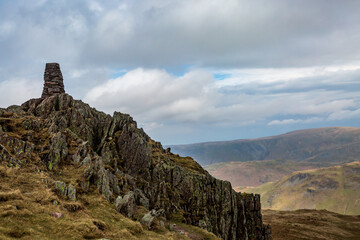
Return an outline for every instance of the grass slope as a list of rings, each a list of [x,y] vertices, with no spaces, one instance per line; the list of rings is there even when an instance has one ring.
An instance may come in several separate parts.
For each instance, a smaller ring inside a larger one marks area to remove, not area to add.
[[[325,240],[358,240],[360,235],[360,216],[355,216],[343,215],[323,210],[306,210],[286,211],[262,210],[263,217],[263,221],[268,224],[271,224],[272,228],[273,240]]]
[[[215,163],[204,167],[211,175],[219,179],[226,180],[231,183],[235,190],[239,190],[243,187],[252,187],[259,186],[267,182],[271,182],[276,181],[296,171],[312,169],[328,166],[328,164],[316,163],[305,163],[293,161],[275,160],[265,160],[263,161],[239,162],[240,161],[231,162],[227,162]]]
[[[242,189],[243,191],[261,194],[261,203],[263,208],[267,208],[275,210],[313,209],[324,209],[343,214],[360,214],[360,162],[353,162],[343,165],[330,167],[303,171],[296,172],[288,176],[284,177],[279,181],[267,183],[258,187]]]
[[[180,223],[178,224],[183,234],[178,233],[181,231],[170,231],[165,228],[160,227],[154,231],[148,231],[138,222],[125,217],[117,212],[111,204],[107,202],[105,198],[94,189],[89,193],[79,193],[77,202],[73,202],[63,198],[58,195],[53,187],[52,179],[67,179],[71,182],[70,175],[77,175],[79,171],[70,167],[55,175],[50,177],[51,173],[40,170],[34,166],[28,166],[20,168],[11,168],[1,165],[0,170],[0,239],[81,239],[98,239],[102,238],[113,239],[151,239],[155,240],[168,239],[180,239],[213,240],[218,239],[214,235],[199,228]],[[56,218],[50,215],[56,212],[63,214],[62,218]]]

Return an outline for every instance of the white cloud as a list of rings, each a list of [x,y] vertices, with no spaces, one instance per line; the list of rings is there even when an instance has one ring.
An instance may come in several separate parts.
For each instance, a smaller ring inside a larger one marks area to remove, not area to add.
[[[33,84],[37,82],[24,79],[11,79],[13,80],[9,80],[1,82],[0,83],[0,107],[5,108],[11,105],[15,105],[15,104],[19,105],[28,100],[35,97],[40,97],[42,89],[41,90],[40,84]]]
[[[280,120],[274,120],[268,123],[268,126],[300,123],[304,124],[322,121],[329,115],[344,111],[358,106],[359,99],[356,92],[349,98],[341,89],[331,90],[318,89],[294,92],[285,92],[274,93],[270,91],[265,93],[254,88],[252,93],[248,93],[238,90],[233,93],[224,91],[210,73],[202,70],[192,70],[179,78],[170,74],[164,70],[139,68],[128,72],[123,76],[109,80],[91,89],[86,95],[84,100],[100,109],[110,112],[117,110],[131,114],[142,123],[153,122],[160,122],[164,123],[175,122],[179,124],[190,123],[224,125],[244,125],[255,124],[262,121],[279,116],[301,116],[295,119],[291,118]],[[301,77],[298,82],[304,81]]]
[[[317,67],[283,68],[262,68],[240,69],[225,69],[221,70],[217,69],[207,69],[215,74],[227,74],[232,76],[216,83],[217,87],[222,87],[243,85],[255,83],[256,84],[278,84],[277,88],[285,88],[290,86],[294,83],[303,86],[306,84],[314,84],[313,78],[318,78],[319,80],[314,83],[318,83],[321,77],[327,84],[331,84],[332,76],[339,74],[343,75],[347,73],[356,72],[360,69],[360,62],[354,62],[343,65],[333,65]],[[308,78],[309,82],[306,82]]]
[[[151,69],[153,70],[147,70],[139,68],[131,71],[120,77],[108,80],[107,82],[91,89],[86,95],[84,100],[109,112],[111,111],[118,110],[131,113],[138,116],[140,115],[154,120],[158,120],[165,117],[169,120],[179,118],[185,115],[189,121],[192,118],[190,113],[196,112],[205,107],[207,102],[212,100],[208,99],[213,93],[210,93],[207,88],[212,82],[212,78],[210,74],[202,71],[193,71],[188,73],[181,77],[176,77],[163,70]]]
[[[280,125],[293,124],[306,123],[310,123],[324,121],[324,119],[319,117],[311,117],[313,118],[301,119],[288,119],[278,120],[274,120],[268,123],[269,126],[274,125]]]
[[[328,120],[339,120],[350,119],[354,119],[354,118],[359,120],[360,118],[360,109],[355,109],[357,110],[344,110],[336,112],[333,113],[329,115]]]

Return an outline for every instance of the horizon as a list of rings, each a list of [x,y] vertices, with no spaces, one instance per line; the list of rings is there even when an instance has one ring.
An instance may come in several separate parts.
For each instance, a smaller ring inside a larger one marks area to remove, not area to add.
[[[58,1],[36,0],[30,2],[18,0],[14,1],[0,1],[0,60],[0,107],[5,108],[14,104],[18,105],[31,98],[41,97],[45,62],[59,62],[64,78],[65,91],[76,99],[80,99],[98,110],[111,114],[116,111],[130,114],[146,132],[149,136],[165,145],[172,145],[260,138],[283,134],[298,130],[326,127],[360,127],[360,50],[358,46],[360,39],[360,1],[291,1],[276,0],[269,4],[265,1],[201,1],[197,2],[156,0],[138,2],[109,0],[105,1]]]

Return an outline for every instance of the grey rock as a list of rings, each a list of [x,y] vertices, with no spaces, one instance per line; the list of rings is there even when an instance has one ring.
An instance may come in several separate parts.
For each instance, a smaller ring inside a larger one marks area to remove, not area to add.
[[[55,167],[63,160],[67,157],[68,153],[67,143],[66,138],[66,136],[60,132],[59,132],[55,134],[55,135],[51,140],[50,150],[48,162],[48,169],[51,170]]]
[[[121,213],[130,218],[133,216],[135,208],[135,197],[134,192],[130,191],[123,197],[119,196],[116,200],[115,205],[116,210]]]
[[[65,183],[61,181],[56,181],[55,184],[56,191],[57,189],[62,196],[66,196],[67,194],[67,188]]]
[[[90,156],[86,156],[81,163],[81,166],[90,164],[91,162],[91,157]]]
[[[140,222],[141,224],[145,226],[150,230],[156,217],[162,216],[165,212],[165,210],[163,209],[158,210],[152,209],[152,210],[148,212],[148,213],[144,215]],[[159,221],[164,223],[163,226],[166,223],[162,220]]]
[[[154,209],[148,212],[148,213],[144,215],[140,222],[141,224],[145,226],[149,229],[151,229],[151,227],[153,223],[154,219],[156,216],[156,210]]]
[[[70,183],[67,189],[67,194],[68,198],[72,201],[76,201],[77,197],[76,199],[76,188],[71,184]]]
[[[149,200],[140,189],[136,189],[134,192],[136,201],[136,204],[139,205],[143,206],[148,209],[149,209]]]

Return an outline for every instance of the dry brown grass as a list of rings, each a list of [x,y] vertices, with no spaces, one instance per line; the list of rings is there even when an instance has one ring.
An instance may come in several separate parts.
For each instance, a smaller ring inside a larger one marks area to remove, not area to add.
[[[97,239],[101,238],[116,239],[200,239],[215,239],[207,237],[213,235],[198,228],[189,226],[188,231],[198,238],[190,238],[176,232],[172,232],[164,228],[151,231],[144,229],[140,223],[125,217],[117,212],[114,207],[101,195],[95,190],[89,193],[81,193],[77,195],[78,199],[75,203],[56,195],[53,186],[53,177],[63,180],[67,179],[71,174],[77,175],[79,169],[69,166],[58,170],[63,174],[57,175],[51,172],[41,171],[32,166],[25,166],[21,168],[10,168],[0,165],[0,239]],[[139,219],[146,211],[145,209],[139,208],[137,212]],[[58,212],[64,215],[60,218],[55,218],[49,214]],[[75,181],[76,177],[74,175],[73,178],[69,178],[68,183]]]
[[[271,225],[273,237],[274,240],[286,240],[290,239],[295,240],[318,240],[322,239],[333,240],[358,240],[360,235],[360,216],[343,215],[323,210],[307,210],[285,211],[262,210],[264,223]]]

